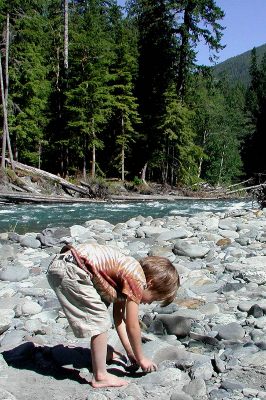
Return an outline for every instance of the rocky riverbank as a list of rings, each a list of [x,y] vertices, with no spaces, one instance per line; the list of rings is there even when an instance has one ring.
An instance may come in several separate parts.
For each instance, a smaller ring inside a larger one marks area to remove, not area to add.
[[[40,233],[29,233],[23,236],[12,233],[2,233],[0,243],[0,399],[19,400],[42,400],[46,399],[67,400],[114,400],[119,398],[128,400],[153,399],[169,400],[214,399],[266,399],[266,212],[241,211],[231,214],[203,212],[190,217],[173,216],[159,219],[138,217],[114,226],[103,220],[90,220],[83,226],[49,229]],[[46,278],[46,270],[53,257],[65,243],[74,243],[94,242],[113,246],[138,259],[148,255],[161,255],[167,257],[173,262],[181,277],[181,284],[176,301],[163,310],[155,304],[140,306],[140,322],[142,329],[144,354],[158,364],[159,370],[150,374],[130,371],[124,357],[112,351],[123,352],[115,331],[110,329],[109,338],[110,350],[108,368],[115,374],[131,379],[129,387],[94,389],[89,385],[91,374],[89,344],[87,340],[75,338],[70,330],[66,319],[53,292],[49,287]]]

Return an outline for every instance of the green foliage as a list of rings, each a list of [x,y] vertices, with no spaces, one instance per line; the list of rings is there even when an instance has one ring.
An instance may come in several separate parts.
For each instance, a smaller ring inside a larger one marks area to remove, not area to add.
[[[138,186],[142,184],[141,178],[140,180],[137,176],[135,176],[133,181],[133,185]]]
[[[242,175],[243,166],[242,155],[247,169],[249,151],[247,146],[243,149],[246,138],[253,143],[254,166],[257,146],[264,148],[263,136],[265,108],[265,60],[259,67],[259,61],[253,60],[252,83],[247,95],[246,107],[248,119],[245,114],[245,89],[239,85],[232,88],[224,75],[213,81],[209,69],[196,66],[195,46],[203,37],[213,53],[222,48],[220,41],[223,28],[218,22],[223,16],[223,11],[211,0],[148,0],[132,0],[128,6],[128,14],[124,16],[115,1],[90,0],[69,2],[68,49],[68,68],[65,64],[64,41],[64,9],[61,1],[35,0],[4,0],[0,5],[1,51],[3,62],[5,58],[5,34],[6,12],[10,11],[10,35],[8,113],[10,136],[15,159],[65,176],[69,174],[82,175],[86,180],[86,175],[91,169],[91,176],[116,177],[134,179],[134,185],[142,186],[137,176],[146,164],[148,179],[171,185],[189,185],[201,179],[217,184],[234,181]],[[103,186],[99,191],[105,193]]]
[[[246,89],[250,85],[251,81],[250,67],[251,61],[251,56],[252,50],[249,51],[231,58],[223,62],[219,63],[212,67],[213,73],[215,78],[220,79],[223,74],[227,74],[230,84],[234,86],[240,81]],[[258,62],[261,62],[264,54],[266,51],[266,44],[263,45],[256,48],[258,58]]]

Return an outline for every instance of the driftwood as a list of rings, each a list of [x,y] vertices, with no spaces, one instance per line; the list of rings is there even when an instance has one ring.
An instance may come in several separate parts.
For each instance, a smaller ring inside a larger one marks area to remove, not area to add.
[[[82,194],[83,196],[90,197],[94,196],[94,195],[93,191],[72,183],[71,183],[64,179],[58,176],[42,170],[32,167],[23,164],[18,162],[14,161],[14,165],[17,170],[20,170],[26,172],[31,173],[35,175],[43,177],[43,178],[51,181],[61,185],[62,187],[73,191]],[[7,162],[10,163],[10,159],[6,159]]]
[[[266,187],[266,183],[264,183],[262,184],[256,185],[243,188],[232,191],[229,191],[224,194],[227,195],[228,195],[240,192],[247,191],[252,189],[256,189],[264,187]]]
[[[0,196],[0,202],[3,203],[43,203],[80,203],[91,202],[95,201],[94,199],[82,198],[68,198],[61,196],[43,195],[39,194],[19,193],[2,193],[1,191]]]

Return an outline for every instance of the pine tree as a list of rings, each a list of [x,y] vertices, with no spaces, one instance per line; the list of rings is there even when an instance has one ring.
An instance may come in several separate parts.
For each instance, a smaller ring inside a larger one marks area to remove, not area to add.
[[[187,81],[189,77],[189,73],[195,71],[196,59],[196,45],[203,39],[212,52],[210,56],[211,60],[217,56],[214,53],[225,47],[221,45],[222,30],[224,29],[217,21],[222,20],[225,14],[216,4],[214,0],[172,0],[171,3],[172,7],[178,14],[182,22],[175,31],[180,41],[178,67],[177,90],[180,95],[185,96]]]

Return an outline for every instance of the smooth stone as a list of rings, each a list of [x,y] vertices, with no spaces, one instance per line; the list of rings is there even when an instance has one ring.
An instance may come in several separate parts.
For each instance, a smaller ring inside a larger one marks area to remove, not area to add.
[[[37,249],[41,247],[41,244],[39,240],[34,237],[28,236],[26,236],[22,238],[21,237],[20,242],[21,246],[25,247],[34,248],[32,249]]]
[[[23,340],[26,334],[26,332],[21,330],[13,330],[11,331],[6,333],[4,337],[2,338],[0,342],[2,347],[15,347],[19,345]]]
[[[169,229],[165,228],[158,227],[152,226],[141,226],[136,232],[136,237],[143,237],[143,235],[147,238],[155,237],[156,238],[159,236],[163,233],[169,232]]]
[[[89,230],[85,227],[80,225],[74,225],[70,227],[70,233],[71,237],[79,237],[87,233],[88,231]]]
[[[155,316],[157,321],[158,320],[162,322],[166,330],[167,334],[172,335],[176,335],[177,338],[182,338],[188,335],[191,329],[191,324],[190,319],[177,315],[159,314]]]
[[[26,320],[24,325],[25,329],[29,332],[34,332],[34,333],[41,330],[42,326],[42,324],[40,320]]]
[[[15,250],[13,246],[6,244],[7,245],[2,245],[0,255],[0,260],[13,260],[15,257]]]
[[[191,396],[194,400],[201,399],[205,399],[206,397],[206,385],[204,380],[202,379],[194,379],[187,385],[183,387],[183,391],[187,394]]]
[[[42,307],[37,303],[32,301],[27,301],[21,306],[22,312],[23,314],[28,315],[34,315],[40,313],[42,311]]]
[[[155,363],[158,364],[166,360],[174,360],[174,361],[180,358],[188,358],[188,357],[184,351],[164,341],[158,340],[154,341],[149,341],[143,344],[143,350],[145,357],[146,357],[151,360]]]
[[[216,304],[210,303],[208,303],[199,307],[199,311],[203,314],[207,315],[211,315],[216,314],[220,312],[220,309],[218,305]]]
[[[221,339],[230,340],[239,340],[243,338],[245,334],[245,330],[237,323],[235,321],[224,326],[219,327],[218,332],[218,334]]]
[[[200,311],[192,309],[179,309],[175,314],[175,315],[190,319],[198,321],[200,321],[204,320],[204,313],[203,315]]]
[[[226,293],[232,291],[237,291],[241,289],[246,286],[241,282],[234,282],[230,283],[227,283],[218,290],[218,293]]]
[[[238,305],[237,309],[243,312],[248,312],[250,308],[254,305],[254,301],[250,300],[246,301],[241,301]]]
[[[190,376],[191,374],[192,379],[202,379],[205,381],[210,380],[212,377],[214,371],[213,368],[211,361],[212,360],[209,360],[205,362],[200,361],[196,361],[193,365],[190,371]]]
[[[159,235],[156,239],[156,241],[170,241],[176,239],[181,239],[186,238],[189,236],[189,232],[183,228],[179,228],[179,229],[172,230],[168,232],[165,232]]]
[[[189,395],[182,391],[180,392],[176,392],[172,394],[171,393],[170,400],[193,400],[193,398]]]
[[[39,319],[44,323],[49,321],[50,320],[55,320],[58,316],[58,312],[54,311],[43,311],[31,316],[30,318],[33,319]]]
[[[233,239],[239,238],[239,233],[235,231],[229,230],[220,230],[219,233],[222,237],[226,238]]]
[[[252,315],[253,316],[256,318],[259,318],[263,316],[264,315],[264,311],[258,304],[254,304],[248,311],[248,316]]]
[[[179,239],[175,244],[173,250],[174,254],[181,255],[193,258],[202,258],[208,253],[210,249],[204,246],[193,244],[190,243],[184,240]]]
[[[226,390],[227,391],[231,392],[241,390],[243,390],[244,386],[242,383],[235,380],[226,380],[222,382],[220,386],[221,388]]]
[[[11,319],[6,316],[4,316],[0,315],[0,335],[9,329],[11,325]]]
[[[259,351],[242,360],[242,364],[244,365],[261,366],[265,366],[266,364],[266,351]]]
[[[165,307],[156,306],[153,310],[153,312],[160,314],[171,314],[177,311],[178,311],[178,305],[174,303],[172,303]]]
[[[13,266],[9,265],[5,267],[0,271],[0,280],[14,282],[20,282],[23,280],[28,279],[30,274],[28,269],[22,266],[13,265],[15,266]]]

